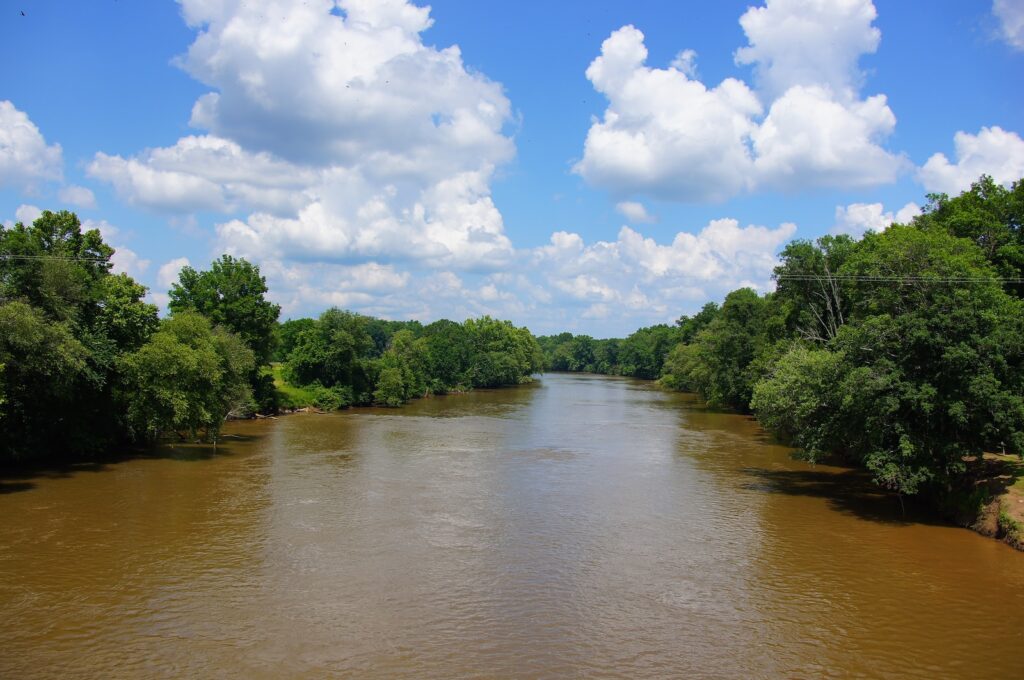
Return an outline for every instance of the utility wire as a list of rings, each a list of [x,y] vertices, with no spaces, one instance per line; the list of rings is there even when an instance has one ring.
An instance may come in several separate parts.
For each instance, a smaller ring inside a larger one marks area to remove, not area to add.
[[[991,283],[1014,284],[1024,283],[1024,278],[974,277],[944,277],[881,275],[832,275],[792,274],[778,274],[773,277],[780,281],[810,281],[814,282],[825,280],[856,282],[860,281],[869,282],[924,283]]]
[[[27,255],[5,254],[0,254],[0,260],[24,260],[29,261],[46,260],[73,261],[103,263],[109,263],[109,259],[100,257],[63,256],[53,255]]]

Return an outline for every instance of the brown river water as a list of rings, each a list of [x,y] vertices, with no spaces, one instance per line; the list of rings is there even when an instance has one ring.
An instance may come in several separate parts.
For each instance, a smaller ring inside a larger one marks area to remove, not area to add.
[[[662,393],[648,383],[606,377],[548,374],[535,385],[417,401],[400,410],[365,409],[233,424],[223,445],[169,447],[149,457],[0,479],[0,678],[567,677],[823,677],[1018,678],[1024,676],[1024,556],[1000,543],[907,511],[848,470],[799,462],[745,417],[708,411],[690,396]]]

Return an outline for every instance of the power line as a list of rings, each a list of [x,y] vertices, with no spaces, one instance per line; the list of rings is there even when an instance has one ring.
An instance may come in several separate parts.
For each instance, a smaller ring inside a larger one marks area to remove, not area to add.
[[[833,275],[793,274],[778,274],[773,277],[778,280],[818,282],[824,280],[829,280],[847,282],[914,283],[984,283],[1017,284],[1024,283],[1024,278],[974,277],[944,277],[885,275]]]
[[[43,260],[74,261],[100,263],[109,263],[109,259],[100,257],[63,256],[53,255],[28,255],[6,254],[0,254],[0,260],[21,260],[32,261]]]

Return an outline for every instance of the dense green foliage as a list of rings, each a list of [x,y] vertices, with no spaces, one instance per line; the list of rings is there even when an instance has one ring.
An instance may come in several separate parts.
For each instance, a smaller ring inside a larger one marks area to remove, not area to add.
[[[418,322],[384,321],[333,308],[323,313],[318,319],[285,322],[280,333],[290,347],[284,366],[284,375],[290,384],[312,388],[315,405],[326,410],[357,404],[400,405],[413,398],[480,387],[494,387],[524,383],[543,366],[541,348],[527,329],[486,317],[468,320],[462,324],[441,320],[424,327]]]
[[[649,379],[659,378],[666,358],[671,349],[681,340],[680,329],[665,325],[657,325],[638,330],[625,339],[596,339],[586,335],[574,336],[568,332],[552,336],[542,336],[537,339],[544,353],[544,360],[547,370],[621,375]]]
[[[216,325],[221,326],[240,336],[255,357],[255,364],[246,376],[253,396],[250,406],[263,412],[275,412],[278,407],[277,393],[272,380],[261,369],[273,358],[280,335],[277,322],[281,307],[265,299],[268,289],[258,267],[243,259],[224,254],[212,263],[209,270],[199,271],[187,266],[181,270],[178,282],[174,283],[169,293],[169,309],[174,314],[191,311],[200,313]]]
[[[157,308],[142,301],[146,290],[126,276],[110,274],[112,250],[95,230],[83,232],[78,218],[70,212],[45,212],[30,226],[19,223],[8,229],[0,226],[0,364],[4,364],[0,377],[0,459],[25,459],[56,454],[67,455],[100,450],[121,438],[124,429],[120,417],[123,387],[117,364],[121,356],[140,347],[157,325]]]
[[[794,241],[783,250],[776,293],[758,297],[752,290],[733,291],[713,317],[668,356],[663,383],[674,388],[698,390],[711,404],[753,412],[767,428],[802,448],[809,457],[835,452],[869,469],[878,483],[902,493],[930,490],[941,493],[970,474],[985,450],[1024,453],[1024,304],[1019,283],[1004,280],[1022,276],[1024,182],[1007,189],[984,177],[960,197],[932,196],[924,213],[909,225],[894,225],[881,233],[869,233],[859,242],[846,237],[824,237],[816,242]]]
[[[162,433],[170,431],[187,432],[194,438],[201,429],[205,438],[218,433],[225,416],[229,411],[246,406],[251,396],[247,388],[248,377],[255,365],[254,355],[240,337],[220,326],[213,327],[209,319],[195,312],[181,312],[164,321],[158,331],[137,351],[124,356],[120,362],[126,383],[135,387],[127,405],[127,420],[130,431],[137,439],[154,439]]]
[[[208,271],[198,271],[188,266],[181,269],[178,281],[171,286],[169,308],[171,312],[195,311],[208,318],[213,324],[222,326],[239,335],[253,352],[258,363],[265,364],[270,360],[276,340],[275,333],[280,307],[266,300],[267,287],[258,267],[244,260],[225,255],[214,261]]]
[[[161,323],[155,306],[142,301],[147,290],[124,274],[111,274],[113,250],[96,230],[84,231],[74,213],[45,211],[30,227],[20,223],[0,231],[0,461],[58,457],[73,458],[95,454],[120,443],[148,441],[170,430],[215,436],[229,410],[251,402],[249,380],[254,364],[252,350],[225,325],[236,317],[206,318],[192,312],[180,312]],[[221,261],[221,267],[249,274],[255,269],[243,261]],[[252,307],[258,309],[263,296],[260,292]]]

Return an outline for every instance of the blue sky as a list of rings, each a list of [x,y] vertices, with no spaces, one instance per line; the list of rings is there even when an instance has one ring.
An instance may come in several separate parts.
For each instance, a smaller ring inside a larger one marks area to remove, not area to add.
[[[0,221],[30,220],[39,209],[70,208],[118,249],[117,266],[149,286],[158,304],[183,263],[203,267],[223,251],[258,262],[286,316],[314,315],[332,304],[389,318],[461,318],[487,313],[545,332],[568,330],[602,336],[627,334],[639,326],[673,320],[743,284],[770,291],[774,258],[788,240],[839,231],[855,234],[913,216],[931,191],[959,192],[983,171],[1006,183],[1024,176],[1024,1],[772,0],[768,2],[435,2],[427,7],[398,0],[275,2],[271,0],[97,1],[2,0],[0,34],[6,57],[0,75]]]

